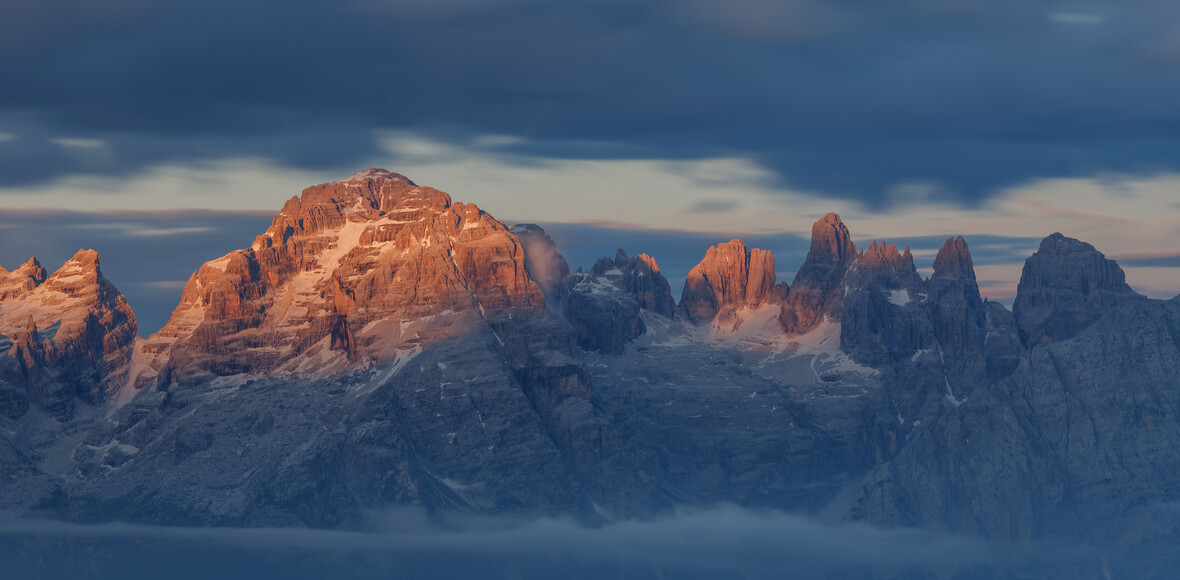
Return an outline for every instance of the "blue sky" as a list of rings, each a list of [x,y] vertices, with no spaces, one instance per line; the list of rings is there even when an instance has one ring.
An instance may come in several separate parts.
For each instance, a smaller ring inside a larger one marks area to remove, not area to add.
[[[1171,297],[1180,284],[1180,4],[1163,0],[1068,2],[1033,0],[349,0],[331,2],[121,0],[37,2],[20,0],[0,7],[0,265],[9,267],[35,253],[53,268],[79,245],[100,249],[108,272],[151,327],[180,295],[176,285],[202,261],[248,243],[286,199],[305,187],[372,166],[388,168],[477,204],[503,220],[546,223],[577,267],[622,241],[630,253],[648,251],[664,264],[674,286],[707,245],[739,235],[776,251],[782,276],[793,274],[809,224],[828,211],[841,212],[858,240],[883,238],[916,246],[920,268],[929,266],[934,239],[963,233],[978,254],[986,293],[999,300],[1010,297],[1024,256],[1053,230],[1084,239],[1128,266],[1129,281],[1152,296]],[[67,225],[29,219],[31,208],[72,209]],[[587,235],[605,232],[598,246]]]

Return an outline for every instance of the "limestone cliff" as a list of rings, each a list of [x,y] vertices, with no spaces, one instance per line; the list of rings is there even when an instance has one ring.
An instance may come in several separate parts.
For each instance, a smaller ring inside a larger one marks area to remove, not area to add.
[[[787,295],[787,285],[776,285],[775,262],[772,252],[755,248],[748,249],[742,240],[735,239],[728,242],[710,247],[702,261],[689,272],[683,289],[679,310],[682,316],[695,323],[706,323],[717,319],[724,324],[736,324],[737,310],[756,308],[766,303],[778,303]]]

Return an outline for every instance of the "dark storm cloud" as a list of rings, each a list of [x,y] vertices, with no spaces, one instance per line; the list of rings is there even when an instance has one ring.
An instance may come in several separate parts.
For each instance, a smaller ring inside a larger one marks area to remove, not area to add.
[[[0,213],[0,265],[11,270],[34,255],[50,273],[58,268],[80,248],[91,248],[99,252],[103,274],[125,295],[135,312],[141,334],[146,336],[162,326],[179,301],[183,285],[199,266],[232,250],[248,246],[256,235],[266,230],[273,215],[269,212],[216,212],[191,210],[160,212],[108,212],[102,213],[55,211],[6,210]]]
[[[127,173],[158,162],[249,155],[301,167],[351,169],[378,150],[373,128],[408,129],[463,143],[480,134],[513,134],[525,140],[506,148],[526,157],[685,157],[744,155],[773,167],[787,185],[885,204],[891,187],[904,182],[936,183],[951,200],[971,203],[996,187],[1036,177],[1175,170],[1179,158],[1180,6],[1165,0],[1121,2],[869,0],[579,0],[557,3],[538,0],[355,0],[331,3],[215,0],[201,3],[121,1],[117,7],[63,0],[7,3],[0,11],[0,130],[20,137],[0,143],[0,180],[9,184],[31,183],[73,172]],[[99,139],[108,144],[107,154],[86,156],[49,140],[63,137]]]

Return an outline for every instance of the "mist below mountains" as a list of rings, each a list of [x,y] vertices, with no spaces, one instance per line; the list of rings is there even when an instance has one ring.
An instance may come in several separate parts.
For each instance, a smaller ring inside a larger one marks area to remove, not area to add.
[[[93,577],[134,580],[140,578],[281,577],[416,578],[733,578],[938,578],[973,579],[1040,576],[1048,570],[1065,571],[1101,567],[1101,562],[1089,547],[1049,540],[1027,545],[1001,545],[967,537],[913,529],[884,529],[858,523],[825,522],[816,517],[722,506],[710,509],[686,509],[651,520],[608,523],[592,527],[566,519],[428,513],[420,509],[400,508],[371,514],[367,531],[342,531],[302,528],[163,527],[127,524],[78,524],[33,520],[0,524],[0,554],[6,554],[9,570],[23,578]]]

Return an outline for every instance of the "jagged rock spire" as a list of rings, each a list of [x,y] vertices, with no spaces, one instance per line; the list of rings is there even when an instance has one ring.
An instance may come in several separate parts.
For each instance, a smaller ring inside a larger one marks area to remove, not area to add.
[[[35,257],[32,257],[16,269],[10,272],[0,267],[0,300],[5,300],[22,295],[32,290],[45,281],[47,273]]]
[[[1009,317],[1001,306],[997,305],[996,320],[989,321],[989,306],[983,302],[976,279],[971,255],[966,241],[961,236],[947,239],[934,260],[934,271],[927,283],[927,308],[942,355],[942,362],[946,370],[946,380],[958,399],[967,399],[978,386],[989,384],[1012,372],[1011,356],[1016,349],[1009,340],[1015,332],[989,332],[989,327],[1011,329],[1010,323],[1004,323]],[[990,333],[992,344],[987,344]]]
[[[703,260],[688,273],[681,299],[680,311],[688,320],[699,323],[713,320],[724,309],[755,308],[774,296],[776,284],[774,256],[770,251],[747,247],[741,239],[734,239],[729,242],[709,247]]]
[[[834,313],[839,307],[839,301],[843,293],[840,286],[849,266],[856,258],[856,250],[848,229],[836,213],[829,213],[813,224],[810,250],[793,283],[780,319],[786,332],[799,333],[808,331],[821,321],[825,314]]]
[[[796,282],[813,283],[831,283],[842,275],[841,268],[850,264],[857,254],[848,229],[835,212],[827,214],[813,225],[810,250],[805,261],[796,278]]]
[[[671,318],[675,312],[675,303],[671,295],[670,285],[662,274],[654,258],[644,253],[630,259],[621,247],[613,258],[605,257],[599,259],[588,272],[580,271],[570,276],[563,315],[579,345],[584,348],[609,353],[622,353],[625,343],[647,332],[642,311],[647,311]]]
[[[862,271],[870,273],[884,286],[889,288],[910,287],[920,285],[921,279],[914,264],[912,254],[906,245],[904,253],[898,251],[896,245],[892,243],[878,242],[874,240],[866,250],[858,253],[854,262]]]
[[[948,238],[938,253],[934,261],[932,279],[968,279],[973,281],[976,279],[971,255],[966,242],[962,236]]]
[[[671,293],[670,286],[666,279],[663,275],[655,258],[644,252],[635,257],[635,275],[631,280],[631,290],[641,307],[667,317],[674,316],[676,305]]]
[[[449,195],[387,170],[371,168],[339,181],[311,186],[286,203],[267,230],[250,246],[206,263],[191,277],[169,322],[143,346],[154,364],[135,383],[144,388],[155,379],[198,382],[208,377],[248,373],[290,373],[325,376],[374,361],[383,365],[416,342],[407,321],[443,316],[453,319],[451,324],[434,324],[432,340],[442,340],[443,335],[466,333],[472,325],[493,323],[506,312],[539,314],[546,302],[542,289],[530,276],[525,248],[509,228],[473,204],[453,203]]]

